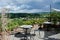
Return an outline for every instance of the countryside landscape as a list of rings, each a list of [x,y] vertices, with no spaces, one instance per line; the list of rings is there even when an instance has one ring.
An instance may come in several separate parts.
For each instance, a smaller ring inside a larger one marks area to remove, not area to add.
[[[60,40],[60,0],[8,0],[4,1],[6,0],[1,0],[0,3],[0,40]]]

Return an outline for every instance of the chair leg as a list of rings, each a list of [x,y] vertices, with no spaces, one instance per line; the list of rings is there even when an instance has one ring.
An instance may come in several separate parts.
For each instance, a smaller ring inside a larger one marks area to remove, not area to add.
[[[40,30],[39,33],[39,39],[41,35],[40,34]]]
[[[30,39],[31,40],[31,39],[32,38],[30,34]]]
[[[35,36],[35,32],[34,30],[34,34]]]
[[[35,40],[34,39],[34,37],[32,36],[30,36],[30,40]],[[33,39],[31,39],[31,38],[32,38]]]
[[[31,40],[31,38],[34,40],[34,37],[32,36],[30,36],[30,40]],[[35,36],[35,32],[34,30],[34,34]]]
[[[35,36],[35,32],[34,30],[34,34]],[[34,40],[34,36],[33,39]]]
[[[33,39],[34,40],[34,36]]]

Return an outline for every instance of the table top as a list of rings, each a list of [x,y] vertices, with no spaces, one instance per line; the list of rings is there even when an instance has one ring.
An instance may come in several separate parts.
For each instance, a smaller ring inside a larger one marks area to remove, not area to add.
[[[53,24],[53,22],[44,22],[44,24]],[[58,21],[56,24],[56,25],[60,25]]]
[[[52,24],[52,22],[44,22],[44,24]]]
[[[32,28],[32,25],[21,25],[23,26],[19,26],[22,28]]]

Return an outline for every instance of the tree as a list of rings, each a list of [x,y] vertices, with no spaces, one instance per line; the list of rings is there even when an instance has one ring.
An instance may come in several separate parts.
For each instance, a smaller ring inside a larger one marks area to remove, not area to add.
[[[53,11],[50,16],[53,23],[56,24],[58,20],[58,13],[55,11]]]

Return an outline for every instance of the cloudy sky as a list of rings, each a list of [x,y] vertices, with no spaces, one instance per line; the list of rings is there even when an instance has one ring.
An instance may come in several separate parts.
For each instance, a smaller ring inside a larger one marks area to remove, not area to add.
[[[24,13],[31,13],[42,12],[46,12],[50,11],[50,5],[51,3],[51,7],[56,10],[59,11],[60,11],[60,0],[0,0],[0,9],[6,7],[4,8],[9,8],[10,10],[10,12],[14,12],[14,13],[18,12],[19,14],[19,12]]]

